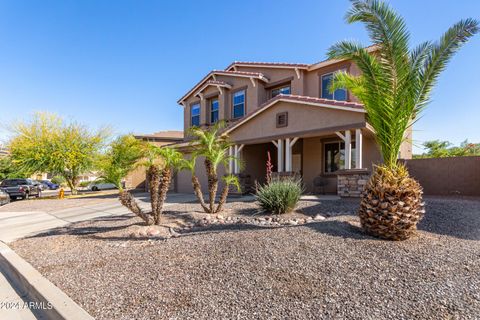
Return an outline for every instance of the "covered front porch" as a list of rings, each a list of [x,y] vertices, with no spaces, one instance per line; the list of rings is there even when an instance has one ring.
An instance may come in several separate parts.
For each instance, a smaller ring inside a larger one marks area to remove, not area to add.
[[[344,196],[360,196],[359,186],[355,190],[354,180],[360,180],[361,185],[366,180],[364,176],[368,175],[371,164],[377,154],[372,134],[365,126],[364,128],[352,128],[317,134],[307,134],[292,136],[280,136],[268,141],[253,141],[241,143],[236,142],[230,149],[230,155],[235,156],[240,159],[240,163],[231,161],[228,168],[229,172],[239,175],[247,190],[257,183],[265,183],[267,172],[267,162],[269,158],[272,166],[273,175],[286,176],[291,176],[295,175],[301,177],[304,182],[307,193],[318,194],[336,194]]]

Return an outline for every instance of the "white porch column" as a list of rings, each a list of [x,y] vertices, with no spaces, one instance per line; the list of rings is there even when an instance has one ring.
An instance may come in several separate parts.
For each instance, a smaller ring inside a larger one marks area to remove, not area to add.
[[[234,169],[233,173],[236,174],[238,173],[238,162],[237,158],[238,152],[238,145],[235,145],[234,148],[234,158],[235,156],[234,165]]]
[[[290,138],[286,138],[285,143],[285,170],[286,172],[290,172],[291,170],[291,159],[292,157],[290,143]]]
[[[240,145],[235,145],[235,174],[239,174],[240,172],[240,166],[241,156],[241,152],[244,146],[244,144]]]
[[[233,157],[233,146],[229,146],[229,149],[228,154],[230,158],[229,161],[228,173],[230,174],[234,173],[233,172],[234,161],[232,157]]]
[[[284,155],[283,148],[283,141],[282,139],[278,139],[277,142],[273,141],[277,148],[277,171],[279,172],[283,172],[283,166],[284,168],[283,161],[283,153]]]
[[[350,168],[351,170],[351,132],[350,130],[346,130],[345,135],[345,169],[349,170]]]
[[[285,171],[287,172],[291,172],[293,170],[292,165],[292,148],[299,138],[297,137],[296,137],[291,140],[288,137],[286,140],[286,167]]]
[[[356,129],[356,139],[355,137],[356,143],[356,148],[355,159],[356,167],[357,169],[361,169],[363,167],[362,163],[363,151],[363,138],[361,129]]]

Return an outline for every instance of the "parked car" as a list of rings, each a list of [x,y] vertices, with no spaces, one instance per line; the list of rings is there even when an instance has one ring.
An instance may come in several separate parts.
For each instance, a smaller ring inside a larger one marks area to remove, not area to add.
[[[0,206],[3,205],[8,204],[10,202],[10,198],[9,194],[4,191],[0,189]]]
[[[117,187],[112,183],[106,183],[92,182],[87,188],[88,190],[95,191],[111,189],[115,189]]]
[[[40,180],[40,181],[45,187],[45,189],[54,190],[58,189],[59,187],[59,185],[52,182],[48,180]]]
[[[46,188],[45,186],[41,181],[37,180],[32,180],[33,184],[39,187],[41,191],[45,190]]]
[[[32,196],[40,197],[41,193],[41,190],[38,184],[36,184],[30,179],[4,179],[0,185],[0,189],[8,193],[11,199],[21,198],[22,199],[27,199]]]

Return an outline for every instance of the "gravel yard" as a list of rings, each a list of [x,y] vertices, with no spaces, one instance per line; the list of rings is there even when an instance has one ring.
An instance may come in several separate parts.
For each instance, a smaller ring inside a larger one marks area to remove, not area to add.
[[[297,217],[323,215],[327,219],[302,225],[276,227],[247,224],[213,225],[187,232],[180,237],[160,240],[130,238],[125,230],[140,222],[137,218],[121,217],[75,224],[71,227],[13,243],[11,247],[97,319],[394,319],[479,319],[480,309],[480,199],[452,199],[428,198],[427,213],[419,228],[419,236],[403,242],[390,242],[374,239],[362,233],[355,212],[358,200],[322,201],[302,201]],[[256,212],[254,203],[228,203],[226,215],[250,216]],[[171,217],[200,209],[197,205],[183,204],[167,207]]]

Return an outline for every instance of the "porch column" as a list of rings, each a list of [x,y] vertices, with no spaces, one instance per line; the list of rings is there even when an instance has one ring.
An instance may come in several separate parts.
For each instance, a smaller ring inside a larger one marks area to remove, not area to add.
[[[229,160],[228,173],[231,174],[233,173],[234,162],[233,155],[233,146],[229,146],[229,152],[228,150]]]
[[[349,170],[350,168],[351,170],[351,132],[350,130],[346,130],[345,135],[345,169]]]
[[[278,141],[272,141],[272,142],[277,148],[277,172],[283,172],[283,153],[284,155],[283,148],[283,140],[281,139],[276,140]]]
[[[297,137],[296,137],[291,140],[288,137],[286,140],[286,167],[285,171],[287,172],[291,172],[292,170],[292,148],[299,138]]]
[[[238,162],[237,158],[238,150],[238,145],[235,145],[234,148],[234,158],[235,156],[234,163],[234,169],[233,173],[236,174],[238,170]]]
[[[290,138],[286,138],[285,141],[285,170],[286,172],[290,172],[291,170],[291,153],[290,142]]]
[[[344,135],[340,132],[334,132],[344,141],[345,147],[345,169],[351,169],[351,132],[350,130],[346,130]]]
[[[234,174],[239,174],[240,172],[240,164],[241,152],[244,146],[244,144],[240,145],[235,145],[234,148],[234,158],[235,156],[234,163]]]
[[[361,169],[363,166],[362,167],[363,148],[363,138],[361,129],[356,129],[356,139],[355,137],[356,143],[356,148],[355,159],[356,167],[357,169]]]

